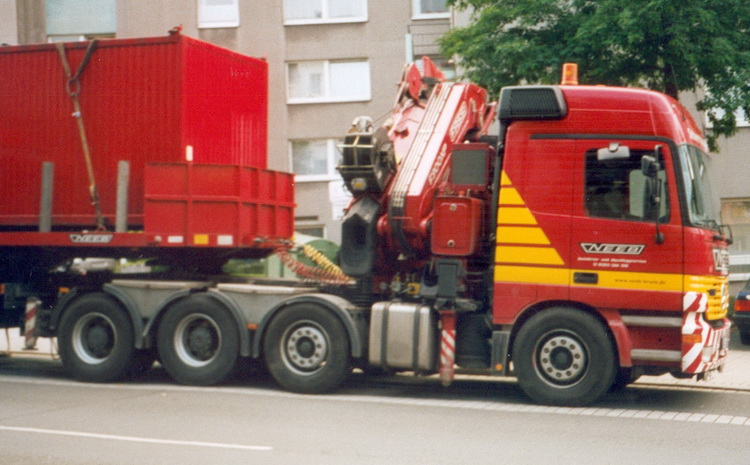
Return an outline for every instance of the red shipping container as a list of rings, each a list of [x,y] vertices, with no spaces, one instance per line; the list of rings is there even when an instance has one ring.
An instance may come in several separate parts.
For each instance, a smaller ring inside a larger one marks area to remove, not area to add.
[[[160,38],[103,40],[98,43],[81,75],[79,97],[104,216],[112,224],[115,216],[117,167],[119,159],[130,161],[128,224],[137,230],[144,224],[144,171],[147,163],[185,163],[190,153],[194,163],[244,166],[265,169],[267,159],[267,62],[176,34]],[[42,162],[54,161],[53,230],[68,227],[90,227],[97,222],[89,195],[89,182],[72,101],[66,90],[67,77],[54,43],[28,46],[0,47],[0,106],[4,110],[0,122],[0,227],[4,230],[25,229],[37,224],[40,204]],[[67,59],[74,74],[83,59],[88,43],[69,43],[65,45]]]

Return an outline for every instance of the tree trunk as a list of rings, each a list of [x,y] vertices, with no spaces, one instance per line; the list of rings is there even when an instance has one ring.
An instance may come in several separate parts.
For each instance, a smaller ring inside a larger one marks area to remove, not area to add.
[[[664,93],[679,101],[678,94],[679,90],[676,81],[673,68],[671,64],[667,62],[663,69],[664,89]]]

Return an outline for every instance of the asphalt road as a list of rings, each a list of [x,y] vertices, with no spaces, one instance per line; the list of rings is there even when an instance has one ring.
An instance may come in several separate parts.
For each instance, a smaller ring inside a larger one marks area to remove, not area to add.
[[[371,379],[355,374],[339,392],[316,397],[285,393],[265,377],[239,379],[229,385],[210,388],[187,387],[174,384],[158,366],[143,379],[116,384],[86,384],[69,380],[60,363],[41,358],[0,358],[0,464],[248,464],[499,464],[631,464],[635,463],[750,464],[750,392],[662,386],[634,386],[609,395],[592,407],[571,409],[532,405],[513,382],[463,378],[449,388],[442,388],[436,379],[416,379],[406,376]]]

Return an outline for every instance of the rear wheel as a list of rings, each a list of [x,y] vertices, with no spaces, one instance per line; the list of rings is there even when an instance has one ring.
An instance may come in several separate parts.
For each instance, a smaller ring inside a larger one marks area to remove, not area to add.
[[[159,327],[157,339],[160,361],[172,378],[183,384],[196,385],[209,385],[221,383],[234,371],[239,357],[239,336],[236,323],[229,311],[213,299],[204,295],[195,295],[184,299],[168,310]]]
[[[277,382],[286,389],[296,392],[307,393],[317,393],[330,390],[340,385],[346,377],[350,369],[349,345],[347,332],[339,319],[331,312],[316,305],[298,304],[281,310],[270,323],[264,339],[264,354],[269,371]]]
[[[533,399],[539,403],[570,406],[583,405],[595,401],[613,385],[616,373],[614,348],[603,325],[594,317],[578,310],[566,308],[553,308],[533,316],[518,332],[513,347],[513,362],[520,386]]]
[[[58,332],[60,356],[67,370],[77,379],[92,382],[109,382],[118,380],[128,375],[134,351],[134,331],[129,317],[123,308],[109,296],[103,293],[94,293],[82,296],[72,303],[62,316]]]

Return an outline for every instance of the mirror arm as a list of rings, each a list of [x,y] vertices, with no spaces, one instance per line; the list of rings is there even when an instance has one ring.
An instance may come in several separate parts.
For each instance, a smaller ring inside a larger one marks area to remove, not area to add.
[[[662,196],[662,183],[659,179],[658,175],[659,169],[659,162],[661,155],[662,145],[656,145],[654,154],[656,163],[651,167],[655,169],[652,179],[656,187],[655,188],[656,193],[655,198],[656,207],[655,224],[656,231],[655,236],[655,242],[658,246],[665,242],[665,236],[660,230],[660,220]]]

